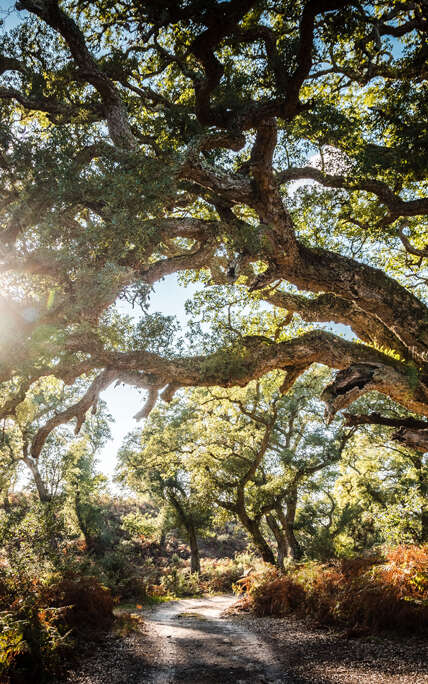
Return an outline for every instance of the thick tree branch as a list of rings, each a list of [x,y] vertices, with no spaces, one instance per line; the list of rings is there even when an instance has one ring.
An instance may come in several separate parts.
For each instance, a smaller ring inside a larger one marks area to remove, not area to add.
[[[374,412],[368,414],[357,414],[345,413],[345,425],[356,426],[367,424],[381,425],[385,426],[398,428],[396,432],[392,434],[392,438],[404,444],[408,447],[423,452],[428,452],[428,422],[409,417],[405,418],[390,418]]]
[[[381,181],[374,179],[361,179],[353,180],[342,175],[334,175],[326,173],[314,167],[303,167],[301,168],[290,168],[276,174],[275,179],[278,184],[304,179],[313,180],[324,186],[352,191],[363,191],[374,194],[385,204],[391,214],[391,221],[400,216],[415,216],[428,214],[428,198],[420,198],[413,200],[403,200],[389,188],[387,184]]]
[[[267,344],[263,342],[256,344],[250,343],[217,352],[209,356],[186,357],[170,359],[146,351],[124,352],[89,349],[77,339],[71,344],[70,351],[86,351],[90,353],[93,368],[107,367],[116,369],[118,375],[127,370],[140,370],[156,377],[165,379],[165,385],[172,382],[184,387],[217,385],[223,387],[244,386],[251,380],[256,379],[274,369],[281,369],[295,377],[296,369],[300,372],[314,363],[321,363],[329,367],[343,371],[325,394],[331,414],[344,407],[366,392],[378,391],[390,397],[410,410],[428,416],[428,387],[422,377],[415,377],[407,365],[371,348],[345,340],[331,333],[319,330],[307,333],[297,338],[284,342]]]
[[[61,34],[69,48],[73,58],[78,66],[80,76],[84,78],[98,91],[102,100],[111,139],[120,148],[131,149],[135,147],[136,140],[130,128],[125,108],[118,91],[109,77],[100,70],[95,60],[88,50],[84,37],[76,23],[60,8],[57,0],[22,0],[16,4],[18,10],[24,9],[34,14],[44,21],[55,30]]]
[[[271,291],[267,290],[261,292],[262,299],[291,313],[298,313],[305,321],[318,322],[333,322],[348,325],[359,338],[368,344],[374,345],[379,348],[383,347],[400,352],[405,359],[407,350],[396,335],[384,325],[377,317],[370,316],[355,303],[329,293],[322,294],[312,299],[299,295],[283,292],[277,289]]]
[[[399,227],[399,237],[407,252],[415,256],[428,258],[428,246],[424,249],[419,249],[414,247],[404,232],[403,227]],[[428,212],[428,205],[427,207],[427,214]]]
[[[285,259],[283,263],[278,259],[279,266],[276,271],[276,278],[281,277],[297,285],[300,289],[315,292],[330,292],[348,301],[355,303],[357,307],[379,321],[379,328],[384,326],[396,336],[407,350],[407,357],[416,359],[420,364],[428,363],[428,311],[426,306],[397,282],[380,270],[325,249],[308,248],[300,243],[299,248],[300,259],[292,263]]]
[[[296,241],[293,224],[290,216],[283,206],[282,200],[274,180],[272,165],[273,156],[277,140],[277,131],[275,119],[266,119],[257,129],[255,142],[251,153],[250,170],[256,186],[256,199],[253,203],[262,222],[272,226],[274,232],[278,233],[289,259],[295,258],[297,253]]]
[[[87,411],[95,406],[98,400],[99,394],[111,384],[116,379],[116,372],[109,370],[105,370],[99,375],[94,380],[84,396],[81,400],[71,407],[55,415],[41,428],[37,432],[32,441],[31,448],[31,454],[32,458],[37,459],[49,435],[54,429],[60,425],[70,421],[71,419],[76,418],[76,423],[75,434],[78,434],[86,416]]]
[[[227,128],[231,117],[224,108],[213,109],[210,104],[210,95],[218,85],[224,70],[223,66],[215,55],[215,51],[222,39],[228,34],[235,30],[239,22],[254,3],[254,0],[232,0],[216,7],[215,11],[212,10],[205,20],[209,27],[199,35],[192,43],[191,50],[203,66],[206,77],[195,80],[196,114],[200,122],[204,125],[216,125]]]

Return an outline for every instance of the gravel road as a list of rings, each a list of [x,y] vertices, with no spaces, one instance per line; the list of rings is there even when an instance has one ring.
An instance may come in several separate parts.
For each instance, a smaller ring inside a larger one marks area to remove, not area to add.
[[[390,636],[380,636],[349,640],[336,632],[312,627],[295,618],[256,618],[249,616],[224,616],[223,612],[236,600],[234,596],[217,596],[168,602],[143,612],[144,624],[141,630],[123,637],[111,634],[99,646],[88,644],[80,663],[56,684],[171,684],[175,683],[200,684],[283,684],[428,684],[428,643],[421,638]]]

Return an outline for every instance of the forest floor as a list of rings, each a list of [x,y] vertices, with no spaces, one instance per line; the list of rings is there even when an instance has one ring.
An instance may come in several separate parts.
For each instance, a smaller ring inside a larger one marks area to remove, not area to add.
[[[125,636],[112,633],[99,646],[88,644],[79,665],[61,680],[61,684],[171,684],[175,682],[198,684],[263,684],[362,684],[428,684],[428,642],[416,637],[374,636],[356,639],[348,639],[338,632],[312,627],[295,617],[279,618],[256,618],[246,615],[223,615],[236,599],[232,596],[213,596],[167,602],[142,612],[144,620],[140,629]]]

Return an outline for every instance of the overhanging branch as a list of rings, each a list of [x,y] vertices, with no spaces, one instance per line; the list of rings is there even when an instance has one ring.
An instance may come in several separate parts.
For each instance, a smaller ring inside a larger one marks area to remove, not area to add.
[[[345,413],[345,424],[349,426],[356,426],[368,424],[380,425],[397,428],[397,431],[392,434],[393,439],[402,443],[408,447],[424,453],[428,451],[428,422],[409,417],[405,418],[392,418],[384,416],[376,412],[368,414],[359,414]]]

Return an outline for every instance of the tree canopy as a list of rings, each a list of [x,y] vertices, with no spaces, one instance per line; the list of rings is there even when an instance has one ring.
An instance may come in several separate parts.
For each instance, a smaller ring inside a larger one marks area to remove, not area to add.
[[[226,395],[204,389],[196,390],[172,402],[168,409],[159,408],[153,412],[140,436],[140,449],[131,451],[127,442],[121,452],[121,468],[130,484],[150,478],[165,490],[172,485],[182,497],[182,490],[186,488],[188,503],[193,499],[200,510],[205,505],[224,516],[238,519],[265,561],[273,563],[276,559],[261,527],[267,524],[276,539],[279,566],[286,556],[297,557],[302,553],[294,532],[298,496],[303,488],[318,488],[313,477],[336,464],[355,429],[343,432],[337,421],[328,430],[324,423],[317,393],[323,374],[313,372],[300,379],[285,397],[280,394],[278,373],[267,376],[261,381],[251,382],[246,389],[228,390]],[[176,480],[180,468],[183,473],[181,483]],[[168,500],[167,492],[162,495]]]
[[[379,392],[393,400],[384,413],[348,415],[349,424],[372,422],[396,427],[396,438],[426,452],[428,440],[428,358],[428,310],[426,305],[427,211],[426,181],[428,129],[426,80],[428,11],[424,0],[356,2],[352,0],[168,0],[148,1],[22,0],[16,4],[18,24],[0,40],[0,151],[1,379],[9,388],[0,416],[12,416],[33,384],[46,375],[71,383],[83,376],[93,382],[79,400],[55,415],[33,438],[30,453],[36,459],[50,430],[76,417],[78,429],[102,390],[117,380],[148,390],[148,399],[138,417],[146,417],[160,396],[168,402],[180,386],[243,386],[276,368],[283,373],[282,392],[286,392],[306,369],[317,362],[337,371],[334,380],[321,392],[331,416],[366,393]],[[260,322],[273,311],[269,325],[249,325],[245,318],[206,350],[196,339],[181,349],[171,344],[175,329],[171,318],[147,314],[149,288],[170,273],[180,273],[218,291],[217,307],[225,306],[236,291],[258,309]],[[139,321],[120,314],[114,304],[121,298],[140,306]],[[325,327],[331,323],[346,325],[353,332],[344,336]]]

